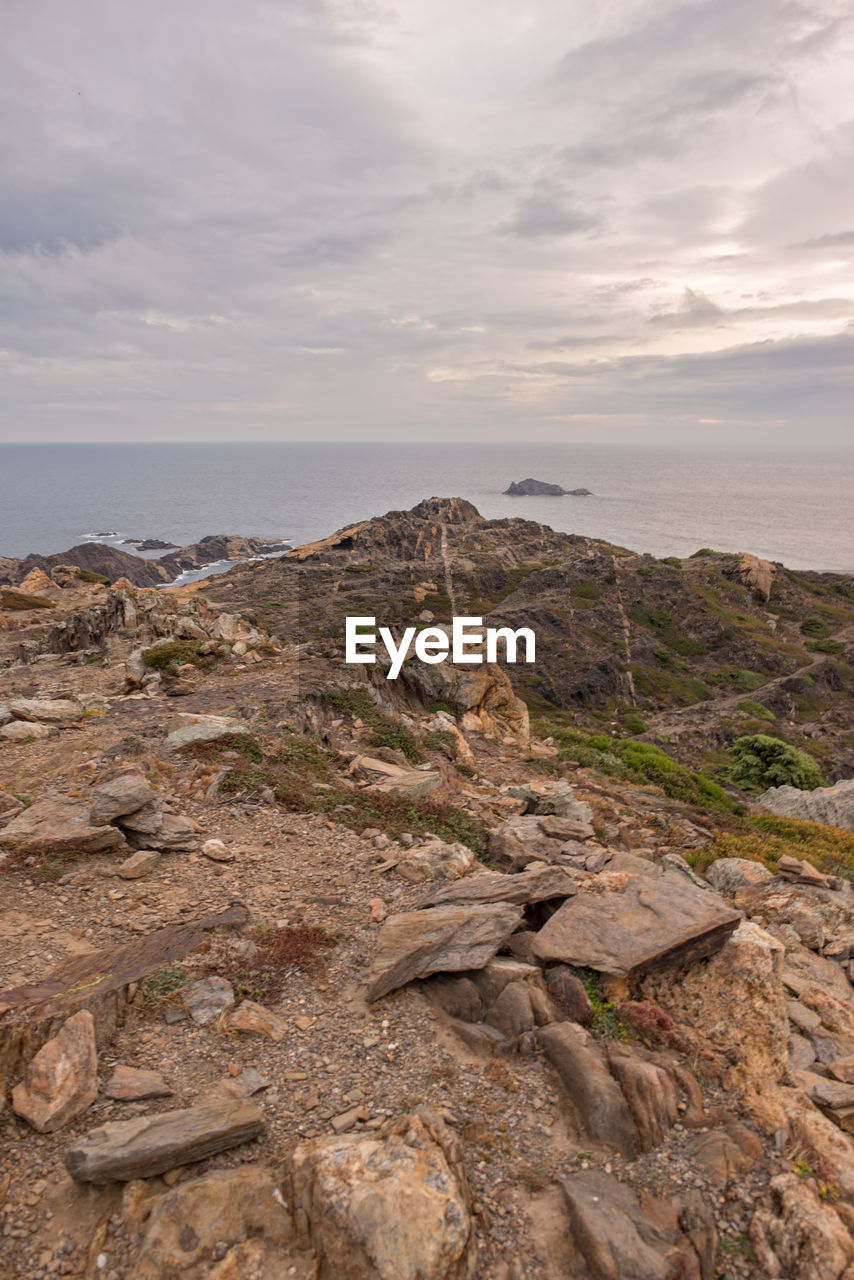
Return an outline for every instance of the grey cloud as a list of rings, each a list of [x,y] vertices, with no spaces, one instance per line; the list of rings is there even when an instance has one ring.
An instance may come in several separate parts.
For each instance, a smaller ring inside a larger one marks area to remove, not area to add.
[[[408,430],[435,438],[494,433],[559,436],[566,412],[633,416],[663,434],[659,421],[719,404],[757,421],[769,413],[811,423],[816,440],[850,427],[850,382],[840,361],[851,350],[836,332],[851,314],[854,281],[847,270],[854,148],[845,68],[854,75],[842,1],[640,0],[622,11],[531,0],[521,40],[512,0],[473,0],[455,15],[422,0],[153,0],[141,7],[100,0],[30,0],[9,7],[0,52],[0,438],[131,434],[151,438],[358,434],[394,438]],[[737,329],[775,342],[716,351]]]

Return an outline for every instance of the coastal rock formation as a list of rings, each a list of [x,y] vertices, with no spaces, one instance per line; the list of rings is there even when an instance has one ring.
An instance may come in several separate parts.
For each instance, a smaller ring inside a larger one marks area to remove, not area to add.
[[[550,483],[529,478],[519,482],[512,482],[504,492],[505,495],[514,496],[591,496],[591,491],[585,488],[579,488],[567,490],[556,484]]]

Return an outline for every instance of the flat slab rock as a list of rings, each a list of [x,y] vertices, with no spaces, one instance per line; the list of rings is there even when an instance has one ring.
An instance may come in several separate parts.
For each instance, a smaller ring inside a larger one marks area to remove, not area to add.
[[[421,906],[455,903],[487,903],[506,902],[522,905],[557,898],[567,898],[578,892],[580,882],[587,878],[578,872],[558,866],[539,865],[517,874],[506,874],[499,872],[482,872],[434,890],[421,901]]]
[[[88,803],[64,797],[59,797],[36,802],[11,821],[0,833],[0,840],[5,847],[23,854],[55,853],[60,854],[93,854],[128,848],[123,835],[113,826],[94,826],[90,821]]]
[[[450,905],[422,911],[412,911],[390,916],[383,925],[369,976],[368,999],[373,1000],[417,978],[424,978],[435,972],[451,972],[482,968],[517,928],[522,918],[522,907],[509,903]]]
[[[603,892],[585,891],[566,901],[535,936],[531,951],[541,960],[563,962],[618,976],[648,972],[687,963],[717,953],[742,919],[740,914],[711,892],[698,889],[682,876],[672,873],[641,875],[615,873],[607,885],[601,876],[595,887]]]
[[[249,1100],[230,1099],[106,1124],[94,1129],[68,1150],[65,1156],[66,1169],[75,1181],[101,1185],[111,1182],[151,1177],[176,1167],[203,1159],[257,1137],[264,1130],[264,1119],[258,1107]]]

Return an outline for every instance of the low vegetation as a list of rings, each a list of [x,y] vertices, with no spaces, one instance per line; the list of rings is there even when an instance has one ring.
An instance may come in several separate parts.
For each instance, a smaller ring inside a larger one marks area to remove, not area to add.
[[[812,822],[781,817],[770,813],[760,813],[746,816],[740,831],[719,831],[701,851],[686,855],[696,870],[703,871],[719,858],[744,858],[762,863],[775,873],[780,856],[787,854],[809,862],[825,873],[854,878],[854,832]]]

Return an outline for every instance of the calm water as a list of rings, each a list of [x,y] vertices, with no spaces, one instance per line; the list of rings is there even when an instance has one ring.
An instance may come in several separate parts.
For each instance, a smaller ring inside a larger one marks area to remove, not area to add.
[[[469,498],[485,517],[521,516],[653,554],[686,556],[701,547],[747,551],[794,567],[854,571],[854,451],[811,454],[706,454],[647,448],[542,445],[296,444],[56,445],[0,445],[0,555],[61,552],[92,534],[164,538],[183,546],[213,532],[281,536],[296,544],[324,535],[348,523],[412,505],[429,495]],[[529,476],[595,492],[587,498],[512,499],[501,494],[510,482]]]

